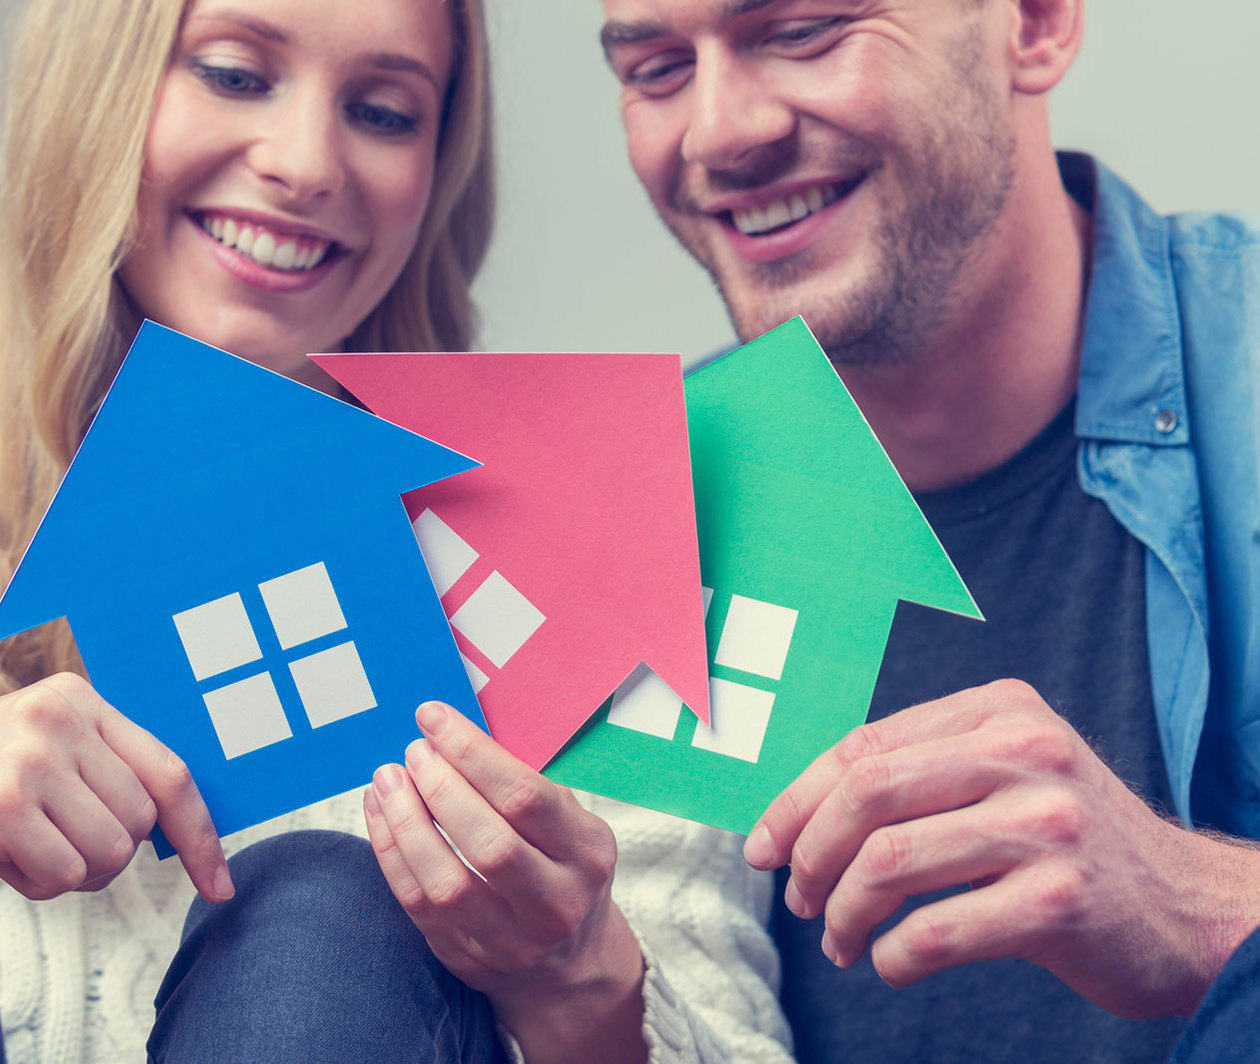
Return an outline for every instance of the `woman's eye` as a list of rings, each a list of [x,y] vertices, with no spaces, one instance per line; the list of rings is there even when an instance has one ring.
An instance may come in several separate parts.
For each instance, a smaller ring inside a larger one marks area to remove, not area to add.
[[[239,96],[259,96],[268,91],[271,86],[260,76],[240,67],[222,66],[195,61],[193,68],[198,77],[214,90],[226,95]]]
[[[419,126],[418,118],[381,105],[358,102],[346,105],[346,112],[355,123],[372,132],[386,136],[400,136],[416,132]]]

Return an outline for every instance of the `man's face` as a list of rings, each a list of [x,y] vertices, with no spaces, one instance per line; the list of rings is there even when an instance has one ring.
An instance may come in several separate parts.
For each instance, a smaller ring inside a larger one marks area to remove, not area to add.
[[[741,338],[750,339],[799,312],[835,361],[855,364],[910,356],[925,342],[951,300],[966,296],[966,271],[1003,212],[1013,178],[1013,139],[1002,77],[1002,31],[989,2],[974,0],[606,0],[603,40],[610,64],[622,84],[622,111],[631,162],[665,223],[716,280]]]

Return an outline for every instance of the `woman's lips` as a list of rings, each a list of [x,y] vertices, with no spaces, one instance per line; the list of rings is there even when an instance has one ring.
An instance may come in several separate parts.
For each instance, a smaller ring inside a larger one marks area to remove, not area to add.
[[[275,233],[256,223],[252,225],[243,250],[240,244],[242,224],[232,220],[237,232],[226,229],[228,218],[208,214],[200,217],[189,216],[189,222],[208,246],[215,259],[237,280],[253,288],[266,292],[291,293],[307,291],[319,284],[344,254],[338,245],[308,237],[296,237]],[[234,237],[231,247],[222,239],[225,234]],[[221,228],[218,238],[212,230],[216,227]],[[281,255],[281,264],[276,263],[276,255]],[[257,245],[260,239],[264,245],[260,250]],[[210,219],[209,226],[202,219]]]

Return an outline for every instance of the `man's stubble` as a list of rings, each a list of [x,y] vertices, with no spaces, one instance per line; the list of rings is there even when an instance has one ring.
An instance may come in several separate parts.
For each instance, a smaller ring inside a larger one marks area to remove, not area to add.
[[[827,249],[809,248],[783,261],[743,265],[748,284],[724,277],[711,250],[689,236],[684,223],[661,211],[661,218],[713,278],[739,336],[744,342],[800,313],[835,365],[892,364],[912,360],[924,349],[962,292],[959,281],[1006,209],[1014,179],[1014,138],[995,90],[978,76],[983,51],[978,19],[970,19],[953,64],[955,78],[940,111],[950,122],[926,132],[910,158],[902,160],[907,197],[904,209],[885,218],[874,237],[870,261],[861,267],[864,276],[832,292],[799,294],[793,291],[827,268],[820,260]],[[795,135],[789,141],[764,148],[749,167],[738,172],[708,173],[703,181],[717,191],[758,187],[792,172],[802,153]],[[823,164],[833,173],[860,166],[872,181],[884,164],[873,149],[858,142],[829,146]],[[685,219],[695,193],[681,186],[672,198]]]

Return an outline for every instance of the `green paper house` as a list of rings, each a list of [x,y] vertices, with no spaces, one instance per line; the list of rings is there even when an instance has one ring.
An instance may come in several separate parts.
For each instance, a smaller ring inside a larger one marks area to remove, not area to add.
[[[640,666],[544,772],[557,782],[745,834],[767,806],[813,759],[864,721],[898,600],[905,600],[980,619],[976,605],[917,505],[805,323],[799,317],[690,374],[685,383],[710,663],[711,728],[699,723],[660,678]]]

